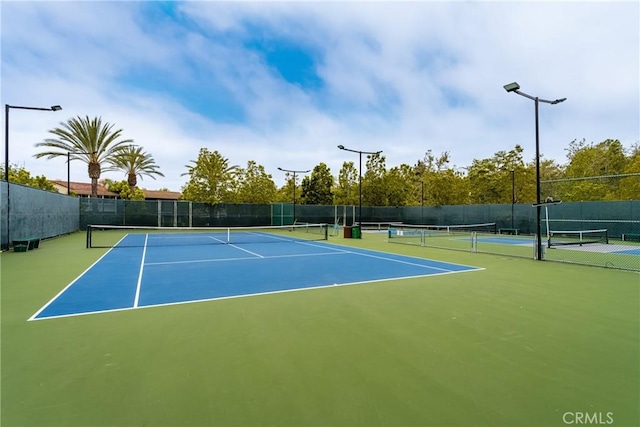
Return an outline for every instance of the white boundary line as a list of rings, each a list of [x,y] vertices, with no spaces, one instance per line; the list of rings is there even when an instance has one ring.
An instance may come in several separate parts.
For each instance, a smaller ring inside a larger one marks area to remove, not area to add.
[[[138,278],[137,282],[133,308],[137,308],[138,306],[141,287],[143,273],[144,267],[144,262],[146,257],[147,243],[149,235],[150,234],[146,234],[143,249],[140,266]]]
[[[178,264],[201,263],[215,262],[234,261],[254,261],[258,258],[254,257],[237,257],[233,258],[223,258],[209,259],[193,260],[175,261],[155,262],[147,263],[146,266],[165,265]],[[328,252],[326,253],[302,254],[279,255],[267,256],[260,256],[261,259],[284,258],[311,257],[318,256],[337,255],[341,255],[341,253],[335,252]],[[344,255],[349,252],[343,251]]]
[[[108,250],[78,276],[51,299],[47,303],[28,319],[28,321],[35,320],[39,319],[34,319],[70,287],[75,283],[82,277],[113,250],[114,250],[117,243]],[[127,236],[125,235],[118,243],[123,240]]]
[[[245,249],[233,244],[230,244],[228,245],[234,248],[245,252],[260,258],[265,258],[265,256],[259,254]]]
[[[472,270],[484,270],[484,268],[463,264],[446,261],[442,261],[403,254],[397,254],[386,252],[369,249],[359,248],[353,248],[359,251],[377,253],[387,255],[391,255],[420,260],[425,261],[429,261],[446,264],[455,265],[468,268]],[[357,255],[373,257],[377,257],[366,253],[355,252],[351,250],[341,249],[343,246],[330,243],[326,243],[321,246],[319,245],[307,242],[300,242],[298,243],[311,246],[324,247],[329,246],[329,248],[338,251]],[[383,257],[382,255],[376,258],[386,259],[390,261],[395,261],[401,263],[406,263],[406,262]],[[444,271],[450,271],[452,270],[441,269]],[[344,248],[352,248],[348,246],[344,246]],[[428,267],[431,268],[440,269],[436,267]],[[332,245],[338,246],[333,248]]]
[[[386,252],[367,249],[356,248],[357,250],[397,256],[460,266],[469,268],[468,270],[456,271],[420,265],[363,253],[354,252],[346,249],[351,247],[319,242],[323,244],[304,242],[294,242],[296,243],[333,250],[339,253],[359,255],[382,259],[424,267],[443,271],[438,273],[409,276],[392,277],[367,281],[354,282],[339,284],[331,284],[318,286],[276,291],[202,299],[170,303],[157,304],[145,306],[128,307],[122,308],[54,316],[37,319],[36,317],[72,285],[103,258],[115,248],[110,249],[89,267],[79,276],[62,290],[43,307],[31,317],[27,321],[33,321],[80,316],[94,314],[133,310],[136,309],[168,306],[210,301],[240,298],[247,297],[301,291],[339,286],[346,286],[386,281],[407,279],[478,271],[485,270],[484,268],[461,264],[402,254],[393,254]],[[281,256],[275,256],[271,258],[302,256],[331,255],[331,253],[323,254],[305,254]],[[175,262],[175,263],[198,262],[209,262],[215,260],[202,260],[200,261],[191,261]],[[238,260],[248,260],[253,258],[238,258]],[[162,263],[150,263],[149,265],[158,265]]]
[[[474,268],[476,269],[461,271],[448,271],[440,273],[426,274],[411,276],[405,276],[346,283],[321,285],[317,286],[265,292],[249,294],[226,296],[168,303],[157,304],[135,307],[130,307],[107,310],[103,310],[54,316],[37,319],[29,319],[35,321],[62,318],[123,311],[127,311],[141,309],[163,307],[195,303],[234,299],[250,297],[303,291],[337,287],[342,287],[380,282],[395,280],[401,280],[461,273],[479,271],[484,270],[484,268]]]

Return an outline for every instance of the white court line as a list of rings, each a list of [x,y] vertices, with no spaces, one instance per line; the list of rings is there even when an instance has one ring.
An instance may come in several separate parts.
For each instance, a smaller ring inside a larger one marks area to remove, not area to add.
[[[207,236],[210,238],[214,240],[218,241],[222,243],[250,254],[260,258],[264,258],[265,257],[259,254],[245,249],[233,244],[225,242],[222,240],[211,236]]]
[[[213,301],[235,299],[248,297],[268,295],[303,291],[337,287],[342,287],[380,282],[396,280],[413,279],[423,277],[428,277],[469,272],[484,270],[484,268],[476,268],[475,270],[457,271],[447,271],[440,273],[424,274],[412,276],[404,276],[355,282],[322,285],[316,286],[282,290],[264,292],[248,294],[226,296],[222,297],[216,297],[194,300],[166,303],[157,304],[142,306],[121,308],[109,310],[101,310],[89,312],[68,314],[48,317],[37,319],[29,319],[32,320],[44,320],[80,316],[113,312],[127,311],[141,309],[163,307]]]
[[[36,317],[50,305],[69,288],[81,278],[97,264],[113,250],[120,242],[126,238],[126,234],[115,245],[109,249],[100,257],[71,282],[58,293],[33,315],[27,321],[36,320]]]
[[[373,255],[354,251],[346,250],[335,248],[336,251],[367,257],[369,257],[404,264],[420,267],[433,269],[442,271],[446,272],[455,271],[432,266],[415,263],[399,260],[394,259],[382,256]],[[310,243],[304,242],[300,242],[298,243],[313,246],[319,246]],[[427,261],[434,261],[424,258],[415,258]],[[408,256],[402,255],[398,255],[401,256],[406,257]],[[448,264],[456,265],[457,264],[447,263]],[[440,260],[436,262],[441,262]]]
[[[146,266],[163,265],[179,264],[200,263],[215,262],[234,261],[252,261],[257,259],[254,257],[238,257],[234,258],[223,258],[209,259],[193,260],[175,261],[157,262],[147,263]],[[326,253],[302,254],[276,255],[272,256],[261,256],[262,259],[285,258],[308,257],[318,256],[335,255],[339,255],[342,253],[332,252],[328,252]],[[349,252],[343,251],[341,252],[346,254]]]
[[[430,261],[466,267],[472,270],[483,270],[485,269],[474,266],[446,261],[433,260],[433,259],[403,254],[391,254],[387,252],[377,250],[369,249],[359,249],[363,251],[378,253],[386,255],[393,255],[420,260]],[[334,246],[338,246],[347,248],[347,246],[343,246],[338,244],[332,243],[326,243],[322,246],[315,244],[307,242],[299,242],[297,243],[313,246],[326,248],[349,253],[359,254],[361,253],[349,251],[331,247]],[[367,255],[362,253],[361,255]]]
[[[136,290],[133,307],[136,308],[138,307],[142,278],[143,275],[144,263],[146,255],[147,246],[147,242],[149,235],[150,234],[146,234],[145,239],[140,267]]]
[[[229,246],[230,246],[245,252],[256,256],[260,258],[265,258],[265,256],[259,254],[245,249],[233,244],[229,244]]]

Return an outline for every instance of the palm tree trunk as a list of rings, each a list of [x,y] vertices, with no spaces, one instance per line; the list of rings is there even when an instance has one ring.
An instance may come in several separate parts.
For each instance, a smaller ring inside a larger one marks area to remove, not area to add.
[[[91,161],[88,165],[88,173],[91,180],[91,194],[93,198],[97,197],[98,180],[101,174],[101,168],[100,163]]]
[[[128,180],[127,180],[132,194],[133,194],[137,184],[137,175],[134,173],[129,173],[128,176]]]

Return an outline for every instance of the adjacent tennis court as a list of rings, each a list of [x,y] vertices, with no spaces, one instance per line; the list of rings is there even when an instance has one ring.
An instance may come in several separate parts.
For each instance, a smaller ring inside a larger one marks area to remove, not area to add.
[[[113,247],[102,257],[34,315],[30,320],[165,305],[336,286],[473,271],[475,267],[354,248],[350,249],[326,243],[327,225],[305,225],[301,226],[210,229],[177,229],[95,226],[88,233],[88,246]]]

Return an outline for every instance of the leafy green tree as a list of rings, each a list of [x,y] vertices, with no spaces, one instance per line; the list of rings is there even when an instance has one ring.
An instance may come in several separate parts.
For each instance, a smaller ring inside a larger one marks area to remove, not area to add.
[[[478,160],[474,159],[468,170],[467,178],[468,182],[470,203],[477,204],[502,204],[511,203],[514,187],[515,191],[516,201],[529,202],[534,202],[536,190],[535,177],[535,162],[530,165],[526,165],[522,156],[523,150],[520,145],[516,145],[511,151],[498,151],[492,157]],[[552,164],[541,162],[541,171],[546,167],[550,175],[553,168]]]
[[[344,162],[342,167],[339,172],[337,185],[334,189],[334,199],[336,204],[341,205],[354,205],[358,204],[358,188],[359,178],[358,171],[355,167],[354,162]]]
[[[385,206],[387,202],[387,192],[384,181],[386,173],[386,158],[379,153],[367,155],[366,162],[366,172],[363,177],[362,186],[362,202],[363,206]]]
[[[273,202],[276,198],[277,189],[271,175],[266,173],[264,166],[258,164],[254,161],[249,161],[246,168],[237,168],[236,173],[237,179],[235,183],[236,187],[234,203],[245,203],[268,204]]]
[[[620,141],[609,139],[596,144],[592,143],[587,144],[584,139],[580,141],[572,140],[567,151],[568,164],[565,171],[565,178],[582,178],[617,175],[625,173],[629,160]],[[563,186],[564,200],[570,201],[583,200],[612,200],[619,199],[620,195],[618,191],[619,183],[618,179],[589,179],[568,182]]]
[[[463,204],[468,204],[470,199],[469,195],[470,191],[469,181],[459,172],[451,168],[447,168],[439,171],[433,175],[430,181],[431,197],[435,206]]]
[[[189,180],[182,190],[182,198],[186,200],[216,204],[232,201],[236,177],[237,165],[230,166],[228,160],[217,151],[212,152],[205,148],[201,148],[197,160],[191,161],[192,165],[187,165],[188,171],[182,175],[189,175]]]
[[[47,150],[36,154],[34,157],[51,159],[57,157],[65,157],[69,156],[70,160],[80,160],[88,164],[88,174],[91,181],[92,196],[97,198],[97,185],[102,172],[116,169],[110,164],[114,156],[122,147],[133,142],[129,139],[122,139],[122,129],[115,130],[112,124],[107,122],[103,124],[101,117],[91,119],[87,116],[83,118],[78,116],[49,131],[56,138],[50,138],[36,144],[36,147],[43,147]]]
[[[285,184],[281,187],[277,189],[274,201],[278,203],[292,203],[294,198],[293,196],[294,192],[293,174],[285,173]],[[295,199],[298,204],[301,199],[301,190],[299,185],[295,185]],[[297,181],[297,174],[296,179]]]
[[[566,170],[566,177],[570,178],[579,177],[591,177],[605,175],[621,174],[625,170],[628,160],[625,154],[624,148],[620,141],[608,139],[597,144],[587,144],[584,139],[581,141],[572,140],[567,151],[567,157],[569,161]]]
[[[390,169],[384,176],[384,185],[386,189],[386,195],[385,206],[402,206],[409,205],[411,200],[411,195],[414,185],[415,173],[412,167],[406,164],[400,164],[402,165]]]
[[[629,159],[627,166],[625,170],[625,174],[638,174],[631,176],[626,176],[620,180],[619,191],[620,199],[625,200],[632,199],[636,200],[640,199],[640,145],[638,144],[631,147]]]
[[[121,199],[134,200],[144,200],[145,198],[144,192],[138,187],[131,187],[126,180],[119,181],[115,181],[110,179],[103,180],[103,184],[107,190],[117,193]]]
[[[31,176],[30,172],[23,168],[16,165],[9,165],[9,180],[10,182],[44,190],[54,192],[58,192],[55,186],[43,175]],[[0,166],[0,176],[4,176],[4,167]]]
[[[313,168],[310,176],[304,176],[302,183],[302,195],[303,203],[307,204],[322,205],[329,205],[333,204],[333,198],[332,189],[335,182],[330,170],[325,163],[321,163]]]
[[[128,185],[131,189],[135,189],[137,185],[137,177],[149,176],[155,180],[155,176],[164,176],[159,170],[152,156],[144,151],[142,147],[130,145],[117,151],[113,157],[109,162],[116,168],[125,172],[127,176],[127,181]]]
[[[469,189],[469,180],[455,168],[449,166],[450,160],[450,156],[449,152],[444,152],[439,156],[434,155],[432,151],[428,150],[425,154],[422,160],[418,161],[414,168],[416,178],[414,185],[415,190],[412,204],[422,204],[422,184],[424,188],[425,205],[439,206],[453,204],[465,204],[470,202]]]

